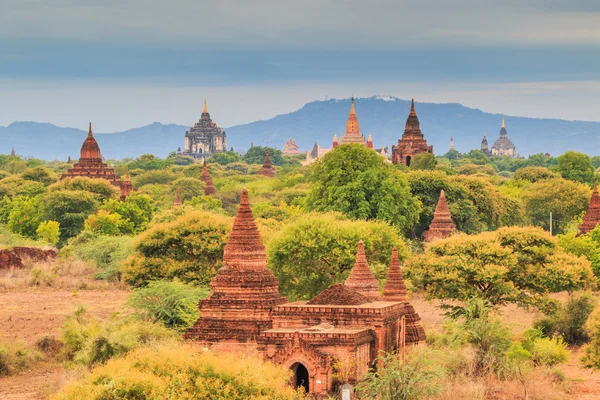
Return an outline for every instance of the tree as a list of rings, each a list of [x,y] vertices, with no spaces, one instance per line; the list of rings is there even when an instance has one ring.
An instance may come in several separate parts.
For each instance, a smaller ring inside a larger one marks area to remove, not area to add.
[[[36,239],[37,235],[36,231],[40,223],[42,206],[40,197],[27,198],[25,197],[18,197],[12,200],[10,215],[9,213],[7,228],[13,232],[32,239]]]
[[[558,173],[560,173],[563,178],[586,184],[591,184],[593,179],[594,170],[591,159],[588,155],[581,153],[572,151],[568,151],[557,158],[558,162],[556,169]]]
[[[173,159],[161,159],[151,154],[145,154],[140,156],[133,161],[129,162],[127,165],[130,170],[138,168],[148,171],[150,170],[165,169],[173,164]]]
[[[37,167],[33,168],[30,168],[24,171],[21,176],[23,179],[43,183],[46,187],[58,180],[58,177],[53,173],[52,173],[47,169],[43,167]]]
[[[207,159],[207,163],[216,163],[222,165],[226,165],[231,163],[240,162],[242,159],[236,151],[230,150],[231,151],[216,153],[214,154]]]
[[[191,199],[198,196],[204,195],[204,186],[203,182],[196,178],[189,178],[185,177],[178,179],[172,183],[173,187],[173,192],[179,189],[180,193],[181,200],[184,201]]]
[[[144,194],[133,193],[123,201],[112,199],[104,203],[101,208],[109,212],[118,214],[125,220],[130,221],[133,225],[133,229],[136,234],[144,230],[154,214],[154,207],[149,196]]]
[[[90,192],[82,190],[63,190],[59,191],[51,191],[43,196],[43,208],[42,217],[46,220],[50,220],[57,221],[60,225],[60,242],[64,242],[69,238],[76,236],[83,230],[85,221],[89,215],[93,214],[97,211],[99,204],[94,194]]]
[[[527,181],[533,183],[543,180],[559,178],[559,175],[545,167],[539,166],[530,166],[526,167],[517,169],[513,177],[514,180],[518,180]]]
[[[23,172],[27,167],[26,163],[20,157],[16,156],[12,156],[7,159],[7,160],[2,167],[2,169],[12,174],[18,174]]]
[[[55,245],[57,244],[60,237],[60,224],[55,221],[45,221],[40,223],[36,231],[38,238],[43,241],[50,244]]]
[[[418,201],[412,196],[408,183],[405,177],[379,155],[371,150],[357,144],[342,145],[325,155],[322,160],[316,163],[312,174],[313,188],[307,200],[307,205],[309,209],[322,212],[333,211],[338,211],[353,219],[377,219],[391,223],[404,232],[408,232],[413,226],[417,220],[420,209]]]
[[[195,211],[180,217],[171,222],[154,225],[138,237],[134,245],[134,253],[122,264],[122,272],[124,281],[136,287],[145,286],[150,280],[165,279],[170,280],[177,278],[186,283],[192,283],[200,285],[207,285],[222,263],[223,249],[226,243],[232,223],[232,218],[204,211]]]
[[[23,179],[16,176],[10,176],[0,180],[0,198],[5,197],[13,197],[22,195],[28,197],[33,197],[46,192],[46,187],[41,183]]]
[[[362,239],[365,243],[365,251],[371,267],[380,278],[384,278],[389,264],[393,246],[398,246],[400,260],[404,259],[408,252],[402,240],[394,228],[382,222],[372,221],[351,221],[336,213],[328,214],[308,214],[286,225],[267,243],[269,266],[280,281],[280,289],[285,295],[295,299],[309,299],[332,284],[344,282],[356,260],[357,243]]]
[[[491,161],[489,157],[484,154],[481,150],[472,150],[467,153],[463,154],[463,158],[466,162],[480,165],[491,164]]]
[[[100,209],[96,214],[89,216],[84,225],[86,230],[88,230],[97,234],[110,235],[132,234],[134,231],[133,223],[127,219],[125,219],[119,214]]]
[[[553,216],[553,232],[558,233],[562,233],[572,219],[578,216],[588,208],[591,194],[590,188],[580,183],[558,178],[539,181],[525,188],[522,197],[526,216],[534,226],[541,226],[548,229],[549,225],[549,216],[551,211]]]
[[[549,298],[548,294],[563,291],[573,291],[594,286],[595,280],[589,261],[566,253],[558,246],[555,239],[539,228],[502,228],[497,231],[468,236],[460,235],[431,243],[422,255],[417,255],[408,260],[408,275],[417,284],[427,289],[428,297],[448,301],[459,301],[464,302],[471,298],[480,298],[490,305],[500,305],[512,303],[522,306],[533,306],[546,311],[556,309],[555,303]]]
[[[135,187],[141,187],[145,185],[152,184],[168,184],[176,180],[178,176],[170,170],[163,169],[161,170],[152,170],[139,175],[133,178],[133,183]]]
[[[78,177],[74,178],[68,178],[54,184],[49,187],[49,191],[60,191],[64,190],[75,191],[85,191],[93,194],[96,199],[102,202],[112,198],[113,199],[119,198],[120,192],[118,189],[105,179],[97,179],[82,177]]]
[[[422,153],[414,156],[411,161],[410,168],[416,170],[432,170],[436,168],[437,162],[434,155],[430,153]]]
[[[280,166],[283,165],[284,161],[281,150],[270,147],[252,146],[246,153],[242,158],[247,164],[263,164],[265,160],[266,156],[266,150],[268,150],[271,163],[274,165]]]

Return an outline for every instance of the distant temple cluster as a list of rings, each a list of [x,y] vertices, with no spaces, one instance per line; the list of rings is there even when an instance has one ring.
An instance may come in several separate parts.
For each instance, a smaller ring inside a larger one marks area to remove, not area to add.
[[[481,143],[481,151],[488,156],[500,156],[517,157],[516,147],[509,138],[505,126],[505,121],[503,116],[502,121],[499,137],[494,143],[491,148],[491,150],[488,149],[488,144],[485,132],[484,137]]]
[[[210,117],[207,107],[206,101],[204,101],[204,108],[200,120],[193,125],[185,134],[185,144],[183,153],[178,148],[178,153],[198,159],[203,159],[208,157],[213,154],[227,151],[226,132],[219,127]]]
[[[415,110],[414,99],[412,99],[411,108],[405,126],[405,130],[401,138],[396,146],[392,146],[392,162],[395,164],[403,164],[409,167],[413,157],[418,154],[428,153],[433,154],[433,146],[428,145],[420,128],[420,123]]]
[[[186,339],[224,351],[258,351],[266,359],[289,368],[293,371],[293,382],[296,387],[304,387],[309,394],[324,395],[336,388],[335,367],[337,362],[348,363],[349,380],[354,383],[367,373],[381,350],[389,352],[403,350],[406,345],[417,344],[425,340],[425,333],[419,322],[420,318],[406,298],[406,289],[395,248],[392,253],[390,266],[383,294],[379,293],[379,284],[368,265],[362,241],[358,243],[356,263],[344,284],[334,284],[308,301],[289,302],[278,292],[279,281],[266,266],[266,252],[252,214],[247,190],[243,188],[237,215],[227,243],[224,249],[223,264],[211,282],[211,295],[199,303],[201,318],[183,335]]]

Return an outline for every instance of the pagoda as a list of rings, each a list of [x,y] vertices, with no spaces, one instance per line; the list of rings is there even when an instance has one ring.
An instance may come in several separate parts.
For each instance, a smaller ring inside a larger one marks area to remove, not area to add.
[[[358,248],[356,262],[345,282],[345,285],[359,293],[373,300],[377,300],[381,298],[379,291],[379,284],[368,264],[365,256],[364,243],[361,239],[358,244]]]
[[[185,140],[184,151],[180,154],[199,159],[203,159],[215,153],[227,151],[226,147],[226,132],[219,127],[215,122],[213,122],[207,109],[207,104],[205,99],[202,113],[200,120],[193,125],[185,134]]]
[[[415,110],[414,99],[412,99],[411,108],[405,126],[405,130],[401,138],[398,142],[397,146],[392,146],[392,164],[403,164],[409,167],[411,160],[416,154],[429,153],[433,154],[433,146],[428,145],[420,129],[420,123]]]
[[[120,190],[120,200],[123,201],[129,196],[133,188],[132,189],[132,184],[130,178],[128,169],[127,169],[124,181],[121,183]]]
[[[504,115],[502,118],[501,128],[499,137],[492,146],[491,150],[491,154],[495,156],[500,156],[517,157],[516,147],[508,137],[505,125]]]
[[[72,166],[66,173],[61,175],[60,179],[80,177],[105,179],[111,183],[112,185],[120,188],[121,184],[121,180],[119,176],[115,174],[115,170],[109,167],[103,162],[99,146],[93,135],[91,122],[90,121],[88,135],[81,148],[79,161]]]
[[[182,202],[180,195],[180,190],[178,187],[176,190],[176,196],[173,204],[171,208],[174,208],[181,207],[183,203]]]
[[[364,137],[360,132],[359,124],[355,110],[354,101],[354,97],[351,100],[351,106],[348,118],[346,125],[346,131],[344,135],[340,138],[339,144],[344,144],[357,143],[366,146],[367,142]]]
[[[481,142],[480,150],[487,156],[491,156],[491,153],[488,146],[488,140],[487,142],[486,132],[484,132],[484,134],[483,138]]]
[[[200,175],[200,179],[204,184],[204,192],[206,196],[212,195],[216,193],[216,189],[210,176],[208,170],[206,160],[204,160],[203,167],[202,171]]]
[[[300,150],[294,139],[290,138],[286,141],[286,142],[283,147],[283,154],[299,154]]]
[[[256,339],[262,330],[271,329],[270,309],[287,301],[278,291],[279,281],[267,267],[266,251],[253,217],[248,198],[248,192],[245,187],[241,192],[240,205],[228,241],[224,248],[223,265],[211,281],[211,295],[206,299],[200,301],[199,306],[201,316],[194,326],[186,331],[185,338],[214,344],[220,342],[245,343]]]
[[[16,157],[16,153],[14,147],[14,145],[11,150],[10,156],[14,157],[15,155]]]
[[[581,234],[586,234],[595,228],[600,221],[600,197],[598,193],[597,184],[595,179],[594,181],[594,185],[589,207],[586,213],[583,218],[582,224],[578,227]]]
[[[261,169],[259,170],[258,175],[259,175],[271,178],[275,177],[277,174],[277,172],[272,165],[270,161],[269,152],[267,148],[266,153],[266,155],[264,163]]]
[[[456,232],[456,227],[452,219],[446,200],[444,190],[442,190],[435,210],[433,219],[430,225],[423,234],[423,241],[430,242],[438,239],[442,239],[450,236]]]
[[[397,247],[393,247],[391,261],[383,291],[383,298],[387,301],[406,301],[407,289],[404,280],[403,274],[400,267]]]

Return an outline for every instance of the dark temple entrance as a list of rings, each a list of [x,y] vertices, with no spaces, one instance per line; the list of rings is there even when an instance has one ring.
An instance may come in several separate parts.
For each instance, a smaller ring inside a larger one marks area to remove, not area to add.
[[[406,166],[408,166],[409,167],[411,162],[411,158],[412,157],[408,156],[406,158]]]
[[[307,369],[302,363],[296,363],[291,367],[294,372],[294,385],[296,388],[303,387],[306,393],[309,393],[309,374]]]

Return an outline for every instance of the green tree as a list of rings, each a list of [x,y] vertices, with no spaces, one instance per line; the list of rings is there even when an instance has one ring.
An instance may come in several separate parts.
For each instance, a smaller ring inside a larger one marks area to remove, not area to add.
[[[562,233],[572,219],[578,216],[588,208],[591,194],[590,188],[580,183],[558,178],[539,181],[525,188],[522,196],[526,216],[534,226],[541,226],[548,230],[549,226],[549,216],[551,211],[553,216],[553,232],[558,233]]]
[[[491,164],[491,161],[489,157],[484,154],[481,150],[472,150],[467,153],[463,155],[464,162],[481,165],[490,164]]]
[[[230,150],[231,151],[216,153],[214,154],[207,159],[207,163],[216,163],[222,165],[226,165],[232,163],[240,162],[242,159],[236,151]]]
[[[204,195],[204,186],[203,182],[196,178],[189,178],[186,177],[178,179],[172,183],[173,187],[173,193],[179,188],[181,200],[184,201],[191,199],[198,196]]]
[[[57,244],[60,237],[60,224],[55,221],[42,221],[39,225],[36,231],[38,238],[43,241],[50,244],[55,245]]]
[[[559,175],[545,167],[539,166],[530,166],[526,167],[517,169],[513,177],[514,180],[520,180],[527,181],[533,183],[543,180],[559,178]]]
[[[95,214],[88,217],[84,225],[85,229],[97,234],[106,235],[111,235],[132,234],[134,231],[133,223],[127,219],[125,219],[119,214],[106,211],[101,209]]]
[[[143,286],[152,280],[177,278],[183,282],[207,285],[222,263],[223,249],[226,243],[232,222],[231,218],[225,216],[203,211],[195,211],[178,218],[171,222],[154,225],[138,237],[134,245],[134,252],[123,264],[121,269],[124,281],[134,286]]]
[[[371,150],[357,144],[350,144],[341,146],[326,154],[323,159],[316,163],[311,178],[314,182],[312,190],[307,200],[307,205],[309,209],[317,211],[338,211],[353,219],[377,219],[391,223],[404,232],[408,232],[417,221],[420,209],[419,203],[412,195],[406,178],[390,164],[386,163],[382,157]]]
[[[165,169],[173,164],[173,159],[161,159],[151,154],[145,154],[140,156],[133,161],[129,162],[127,165],[130,170],[139,168],[140,169],[148,171],[151,170]]]
[[[395,229],[385,223],[374,221],[350,221],[335,212],[330,214],[309,214],[284,226],[267,244],[269,261],[269,266],[278,278],[282,292],[293,299],[309,299],[332,284],[342,282],[346,279],[356,260],[357,244],[362,239],[365,243],[365,250],[368,261],[379,278],[384,278],[390,261],[392,248],[397,245],[400,259],[404,259],[408,253],[407,249]]]
[[[84,223],[88,216],[95,213],[98,209],[99,205],[98,201],[93,193],[82,190],[63,190],[49,192],[43,196],[43,210],[42,215],[45,220],[50,220],[57,221],[60,225],[61,234],[60,241],[63,242],[70,238],[78,235],[84,229]]]
[[[270,147],[252,146],[241,159],[248,164],[263,164],[265,160],[266,155],[266,151],[268,148],[271,163],[274,165],[280,166],[284,164],[284,159],[283,159],[281,150]]]
[[[593,179],[594,170],[591,159],[588,155],[582,153],[571,151],[567,151],[567,152],[558,157],[558,164],[556,167],[557,172],[560,173],[563,178],[586,184],[591,184]]]
[[[123,201],[112,199],[104,203],[101,208],[109,212],[118,214],[125,220],[130,221],[133,225],[134,232],[138,233],[144,230],[154,214],[154,207],[149,196],[144,194],[133,193]]]
[[[12,201],[10,215],[9,213],[7,228],[13,232],[29,238],[36,239],[37,235],[36,231],[40,223],[42,206],[40,197],[29,198],[23,197],[17,197]]]
[[[26,163],[20,157],[16,156],[12,156],[7,159],[7,160],[2,167],[2,169],[12,174],[18,174],[23,172],[27,167]]]
[[[434,155],[430,153],[422,153],[414,156],[411,161],[410,168],[416,170],[432,170],[436,168],[437,162]]]
[[[168,184],[174,181],[178,178],[177,174],[169,170],[163,169],[159,170],[151,170],[136,176],[133,178],[133,182],[134,187],[141,187],[145,185],[152,184]]]
[[[428,297],[448,301],[466,301],[471,298],[479,298],[491,305],[500,305],[512,303],[522,306],[533,306],[546,311],[556,310],[556,304],[547,296],[551,293],[563,291],[573,291],[591,287],[596,283],[589,261],[566,253],[557,245],[556,240],[540,229],[536,228],[502,228],[497,231],[468,236],[461,235],[437,241],[427,247],[424,254],[414,256],[408,260],[408,275],[417,284],[427,289]]]
[[[5,197],[11,197],[20,196],[33,197],[46,192],[46,187],[41,183],[23,179],[17,176],[10,176],[0,180],[0,198]]]
[[[68,178],[54,184],[49,187],[49,192],[66,190],[71,191],[85,191],[93,194],[96,199],[101,202],[111,199],[119,198],[120,192],[118,189],[105,179],[96,179],[80,177]]]
[[[43,183],[46,187],[55,182],[59,179],[54,173],[43,167],[36,167],[34,168],[30,168],[24,171],[21,176],[23,179]]]

